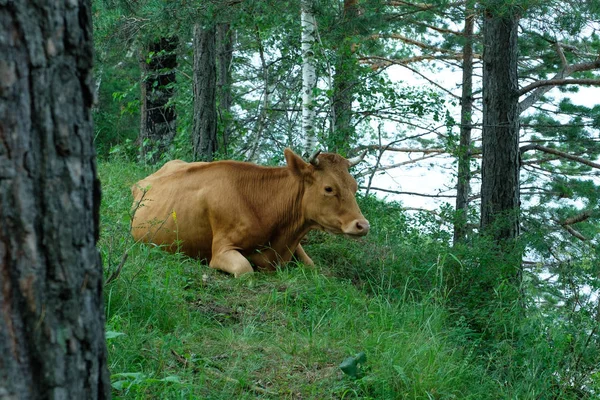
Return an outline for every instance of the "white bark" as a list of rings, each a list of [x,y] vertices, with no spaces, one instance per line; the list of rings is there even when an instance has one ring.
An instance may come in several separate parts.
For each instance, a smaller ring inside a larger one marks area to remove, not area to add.
[[[304,154],[311,154],[317,144],[315,128],[315,119],[316,115],[314,105],[314,100],[313,91],[316,85],[316,75],[314,46],[316,41],[316,21],[312,12],[312,0],[302,0],[301,23],[302,74],[302,135],[305,141]]]

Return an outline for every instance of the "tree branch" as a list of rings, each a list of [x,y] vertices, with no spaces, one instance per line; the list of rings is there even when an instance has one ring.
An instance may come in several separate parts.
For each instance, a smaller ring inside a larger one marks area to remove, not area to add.
[[[537,88],[548,86],[552,86],[579,85],[587,85],[600,86],[600,79],[561,79],[553,78],[549,80],[539,80],[521,89],[518,94],[520,96],[525,94]]]
[[[403,152],[410,153],[422,153],[426,154],[437,153],[443,153],[447,151],[440,148],[430,148],[432,149],[423,148],[396,147],[387,145],[381,145],[373,144],[371,145],[362,145],[357,147],[357,150],[379,150],[381,149],[385,151]]]
[[[420,161],[434,157],[440,154],[441,153],[433,153],[424,156],[406,161],[377,168],[378,171],[383,171],[400,167],[402,166],[416,163]],[[372,169],[371,169],[358,175],[360,177],[366,176],[372,173]]]
[[[369,189],[393,194],[408,195],[418,196],[422,197],[439,198],[455,198],[455,196],[453,195],[443,195],[439,194],[437,195],[412,192],[398,191],[387,189],[380,188],[376,187],[372,187]],[[360,189],[365,189],[367,188],[363,186],[359,186]]]
[[[581,222],[585,221],[591,217],[592,212],[591,210],[587,210],[585,211],[584,211],[578,215],[568,218],[561,222],[559,223],[562,225],[572,225]]]
[[[411,18],[410,22],[411,26],[412,24],[422,26],[424,27],[443,34],[451,34],[457,36],[464,36],[464,32],[460,31],[456,31],[442,28],[427,24],[421,21],[416,21]]]
[[[422,49],[445,54],[450,54],[455,53],[450,50],[437,47],[433,46],[427,44],[407,37],[399,34],[373,34],[367,38],[372,40],[381,38],[386,39],[394,39],[399,40],[405,43],[414,45]]]
[[[443,61],[449,59],[462,60],[462,54],[456,54],[458,55],[435,56],[418,56],[401,60],[389,59],[384,57],[376,56],[360,57],[359,61],[366,64],[371,64],[373,68],[377,69],[378,68],[387,67],[391,65],[399,65],[410,70],[441,90],[445,92],[456,99],[460,99],[460,96],[458,96],[426,76],[421,72],[409,66],[410,63],[428,60],[439,60]],[[371,62],[371,60],[375,60],[379,62]]]
[[[578,156],[575,156],[555,149],[539,145],[540,144],[529,144],[520,148],[520,153],[522,154],[525,152],[532,150],[538,150],[546,153],[551,154],[574,161],[590,166],[590,167],[600,169],[600,164],[591,161]]]
[[[594,61],[569,65],[563,51],[563,47],[567,47],[567,46],[556,41],[555,47],[563,67],[554,77],[549,80],[546,80],[535,82],[523,88],[519,92],[519,96],[520,96],[532,91],[530,95],[519,103],[519,113],[521,113],[538,101],[542,96],[555,86],[560,85],[559,81],[566,82],[561,85],[572,84],[587,84],[600,85],[600,80],[594,80],[599,83],[577,83],[576,80],[566,80],[565,78],[571,75],[572,73],[592,70],[600,68],[600,57]]]
[[[460,53],[454,53],[456,54],[440,55],[426,55],[410,57],[405,59],[400,60],[392,59],[387,58],[378,56],[370,56],[360,57],[359,60],[364,63],[370,63],[379,68],[391,65],[400,65],[405,66],[409,64],[422,61],[437,60],[457,60],[459,61],[463,59],[463,55]],[[478,54],[474,54],[474,58],[480,59],[482,55]],[[372,63],[371,60],[379,61],[379,63]]]
[[[582,241],[588,241],[588,239],[579,232],[571,227],[570,225],[564,225],[563,227],[571,234]]]

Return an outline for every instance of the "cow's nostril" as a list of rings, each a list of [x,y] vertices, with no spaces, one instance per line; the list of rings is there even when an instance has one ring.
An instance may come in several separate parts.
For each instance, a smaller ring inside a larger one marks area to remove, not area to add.
[[[353,236],[362,236],[366,235],[369,231],[370,225],[368,221],[364,219],[355,219],[347,224],[342,229],[344,233]]]
[[[366,221],[357,221],[356,223],[356,227],[359,232],[368,232],[370,227],[369,223]]]

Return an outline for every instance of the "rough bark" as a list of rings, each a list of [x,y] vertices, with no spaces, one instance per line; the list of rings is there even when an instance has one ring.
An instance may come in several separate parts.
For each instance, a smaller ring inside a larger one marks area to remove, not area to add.
[[[346,154],[350,149],[355,133],[354,127],[352,124],[352,105],[354,98],[354,94],[356,83],[356,71],[358,64],[354,54],[355,50],[351,37],[354,33],[352,29],[344,29],[343,37],[340,40],[340,45],[338,49],[335,69],[333,95],[333,115],[334,127],[333,136],[330,140],[330,151]],[[344,5],[342,19],[343,25],[351,27],[358,15],[358,0],[344,0]]]
[[[484,17],[483,92],[482,172],[481,199],[481,226],[483,231],[488,231],[498,242],[517,237],[519,233],[519,114],[517,68],[517,49],[518,19],[515,13],[509,11],[496,15],[494,10],[487,10]]]
[[[155,163],[160,160],[161,155],[167,151],[176,133],[176,113],[173,99],[175,92],[173,85],[176,80],[175,68],[177,67],[177,57],[175,52],[179,41],[175,36],[168,38],[161,38],[151,43],[148,47],[148,53],[140,61],[142,74],[141,95],[141,119],[140,134],[142,159],[150,163]]]
[[[462,82],[461,105],[461,117],[460,140],[458,150],[458,167],[457,186],[456,209],[456,219],[454,223],[454,244],[464,241],[468,233],[467,220],[470,190],[470,180],[471,176],[470,167],[471,156],[470,152],[471,146],[472,117],[473,103],[473,90],[472,86],[473,70],[473,44],[474,22],[475,17],[474,10],[467,6],[464,31],[465,41],[463,48]]]
[[[62,2],[41,0],[34,2],[0,0],[0,399],[106,399],[111,397],[106,358],[104,308],[102,294],[102,266],[96,243],[98,237],[100,192],[96,169],[91,108],[93,103],[94,81],[91,73],[93,58],[91,7],[89,0]]]
[[[194,99],[194,113],[192,135],[192,139],[194,159],[204,161],[212,161],[217,148],[217,122],[216,99],[216,31],[216,27],[204,28],[195,23],[194,30],[194,64],[193,77]]]
[[[217,25],[216,31],[217,57],[217,88],[218,110],[218,119],[222,136],[222,153],[227,156],[229,142],[232,100],[231,87],[232,80],[231,71],[231,67],[233,52],[233,48],[232,31],[229,24],[222,23]]]

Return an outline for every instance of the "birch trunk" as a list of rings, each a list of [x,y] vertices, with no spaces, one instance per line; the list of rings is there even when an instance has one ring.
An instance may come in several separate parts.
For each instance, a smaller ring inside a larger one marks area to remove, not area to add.
[[[302,8],[301,13],[301,24],[302,28],[301,33],[302,65],[302,135],[305,141],[304,146],[304,155],[311,154],[317,145],[315,126],[316,115],[314,105],[314,97],[313,92],[316,85],[316,75],[314,47],[316,39],[316,21],[314,17],[311,0],[303,0],[301,4]]]

